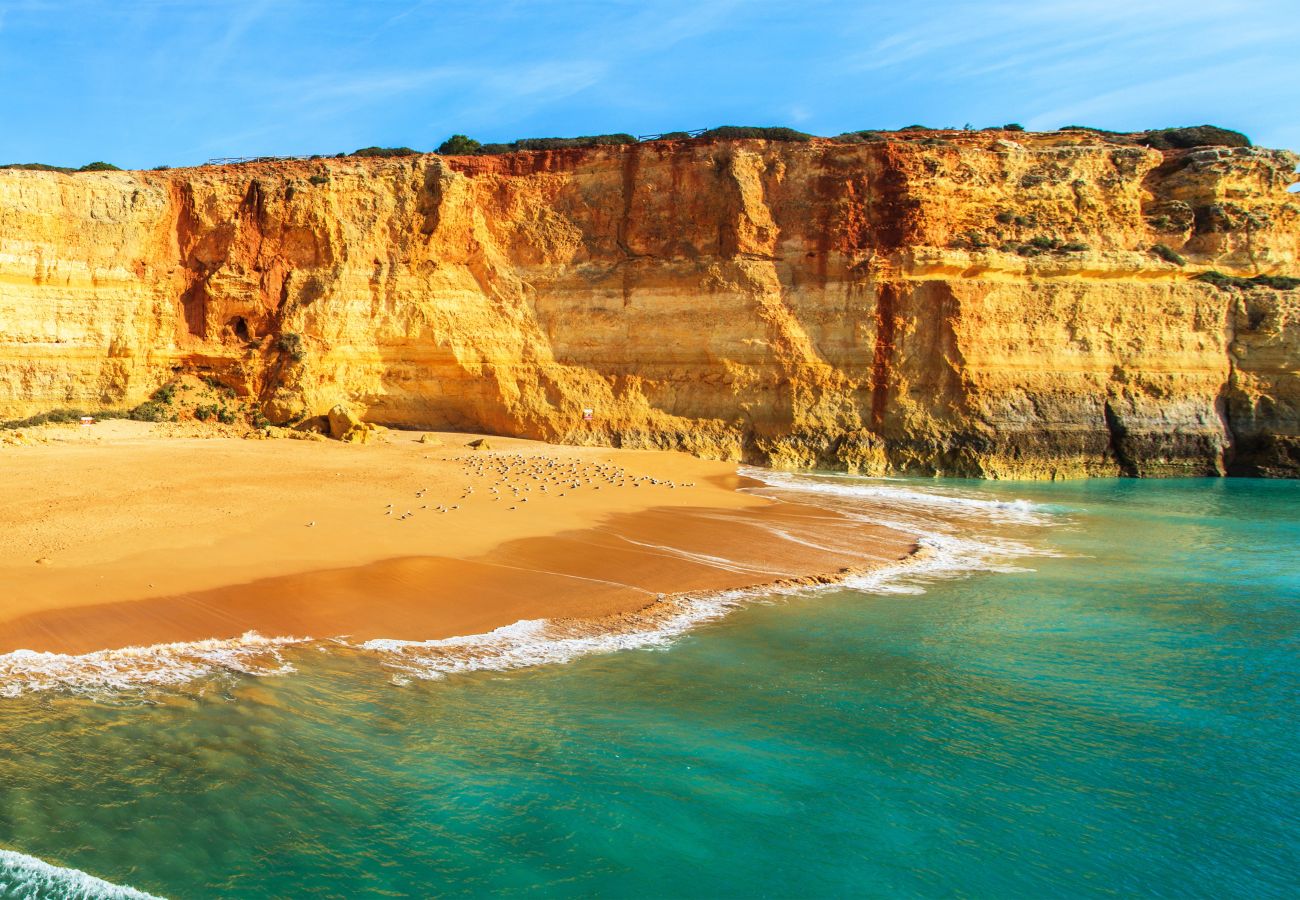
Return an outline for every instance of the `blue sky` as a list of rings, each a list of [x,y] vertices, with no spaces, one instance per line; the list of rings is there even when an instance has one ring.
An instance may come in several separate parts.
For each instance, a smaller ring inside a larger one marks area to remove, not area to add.
[[[914,124],[978,127],[1015,121],[1040,130],[1078,123],[1121,130],[1208,122],[1245,131],[1259,144],[1300,149],[1300,13],[1296,0],[1039,0],[1032,2],[925,0],[838,2],[814,0],[606,0],[455,2],[440,0],[302,0],[0,0],[0,161],[76,165],[101,158],[125,167],[190,164],[225,155],[333,153],[378,144],[431,149],[455,131],[486,141],[623,131],[637,134],[729,124],[783,124],[820,134]]]

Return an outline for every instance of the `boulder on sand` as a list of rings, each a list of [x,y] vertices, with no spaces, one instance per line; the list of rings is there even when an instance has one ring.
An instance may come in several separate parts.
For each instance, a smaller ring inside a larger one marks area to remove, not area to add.
[[[369,443],[385,430],[380,426],[363,422],[343,404],[337,404],[329,410],[328,415],[330,437],[344,442],[363,443]]]
[[[340,440],[353,429],[361,426],[362,422],[345,405],[339,404],[331,408],[328,413],[330,436]]]

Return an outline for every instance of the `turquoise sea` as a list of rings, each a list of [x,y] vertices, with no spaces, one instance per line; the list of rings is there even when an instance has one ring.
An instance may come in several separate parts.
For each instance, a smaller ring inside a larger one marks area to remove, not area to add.
[[[557,641],[525,625],[448,658],[446,647],[352,649],[326,644],[263,649],[261,660],[209,651],[169,684],[139,685],[91,671],[100,661],[43,681],[30,674],[59,660],[10,660],[0,682],[0,897],[376,897],[518,894],[679,897],[1292,897],[1300,893],[1300,483],[1240,480],[1112,481],[1036,484],[874,480],[810,475],[769,476],[777,492],[925,530],[930,550],[922,563],[849,585],[798,594],[726,597],[687,610],[665,633]]]

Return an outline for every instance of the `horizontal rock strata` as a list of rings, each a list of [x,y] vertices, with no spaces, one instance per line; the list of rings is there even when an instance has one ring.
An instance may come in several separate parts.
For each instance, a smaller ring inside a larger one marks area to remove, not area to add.
[[[1300,473],[1300,291],[1222,288],[1192,279],[1199,272],[1300,275],[1300,203],[1294,154],[1251,147],[1162,151],[1113,143],[1082,131],[1048,135],[975,133],[891,137],[865,144],[679,141],[477,157],[301,160],[148,172],[60,173],[0,170],[0,419],[60,408],[131,408],[181,371],[211,376],[258,402],[273,423],[323,415],[343,402],[369,422],[494,433],[582,444],[675,448],[713,457],[862,471],[1017,477]]]

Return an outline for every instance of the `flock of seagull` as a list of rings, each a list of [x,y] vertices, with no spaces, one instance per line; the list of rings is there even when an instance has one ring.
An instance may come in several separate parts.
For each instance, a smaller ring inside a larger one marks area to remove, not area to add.
[[[487,489],[491,502],[510,501],[507,511],[517,510],[524,503],[544,497],[563,498],[571,492],[583,489],[599,490],[603,487],[659,487],[670,489],[695,487],[695,482],[678,483],[673,480],[631,475],[623,466],[601,462],[563,461],[519,454],[494,453],[461,458],[464,473],[482,479],[494,479]],[[404,521],[417,515],[417,509],[408,509],[397,515],[398,506],[390,502],[385,506],[384,515],[394,517],[394,521]],[[418,510],[444,514],[460,510],[460,502],[455,504],[419,505]],[[475,486],[470,484],[463,487],[459,500],[466,501],[475,494]],[[429,489],[424,486],[414,493],[415,500],[423,500]],[[455,461],[445,456],[442,461]]]

